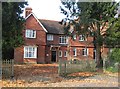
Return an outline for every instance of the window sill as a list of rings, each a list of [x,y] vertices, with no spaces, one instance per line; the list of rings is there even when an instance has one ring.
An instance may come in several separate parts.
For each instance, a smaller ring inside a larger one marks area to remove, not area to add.
[[[66,45],[69,43],[60,43],[58,44]]]
[[[75,57],[78,55],[73,55]]]
[[[86,41],[84,40],[78,40],[81,42]]]
[[[35,39],[37,37],[25,37],[28,39]]]
[[[82,55],[85,56],[89,56],[87,55]]]
[[[28,58],[32,59],[36,59],[36,57],[24,57],[26,59]]]
[[[46,40],[49,41],[54,41],[52,40]]]

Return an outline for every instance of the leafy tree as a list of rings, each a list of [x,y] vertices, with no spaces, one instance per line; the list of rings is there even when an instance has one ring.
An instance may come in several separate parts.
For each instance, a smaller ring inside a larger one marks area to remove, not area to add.
[[[26,4],[27,6],[27,2],[3,2],[2,5],[2,58],[5,59],[10,59],[14,57],[14,48],[20,46],[22,43],[23,45],[22,31],[23,27],[24,19],[21,15],[23,12],[23,10],[22,10],[25,6]]]
[[[66,17],[64,21],[68,22],[69,24],[73,23],[75,27],[75,31],[79,34],[83,34],[83,33],[94,37],[94,41],[93,42],[96,49],[96,52],[97,66],[100,66],[101,52],[101,48],[105,42],[104,41],[106,29],[110,28],[113,24],[111,24],[113,20],[114,22],[114,17],[116,13],[116,9],[118,4],[114,2],[104,2],[106,3],[100,2],[76,2],[75,4],[75,1],[71,2],[71,0],[67,0],[66,2],[62,1],[61,1],[63,6],[61,6],[61,11],[65,16],[66,14]],[[75,21],[76,18],[78,18],[78,21],[77,22]],[[66,32],[68,31],[69,33],[69,28]],[[74,8],[77,8],[75,11]],[[77,6],[74,5],[77,4]],[[74,18],[75,17],[76,17],[75,19]],[[68,24],[67,26],[69,26]],[[66,26],[65,28],[67,28]]]

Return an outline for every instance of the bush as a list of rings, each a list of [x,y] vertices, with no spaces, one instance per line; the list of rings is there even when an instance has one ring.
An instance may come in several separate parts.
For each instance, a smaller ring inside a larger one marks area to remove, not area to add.
[[[117,72],[118,72],[118,68],[111,66],[112,67],[108,67],[106,70],[114,73]]]
[[[119,62],[120,62],[120,48],[114,48],[112,52],[110,53],[109,57],[110,61]]]

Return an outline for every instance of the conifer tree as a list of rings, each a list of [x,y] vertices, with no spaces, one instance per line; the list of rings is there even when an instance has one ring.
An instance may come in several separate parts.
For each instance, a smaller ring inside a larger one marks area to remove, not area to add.
[[[22,44],[23,44],[22,32],[24,25],[23,26],[24,20],[24,18],[20,15],[24,12],[23,11],[22,9],[26,6],[24,5],[27,5],[27,2],[3,2],[2,5],[2,59],[10,59],[14,57],[14,48],[20,46]]]
[[[66,21],[66,22],[74,24],[75,28],[75,29],[77,32],[77,33],[81,34],[85,33],[83,34],[90,34],[88,35],[93,36],[94,40],[93,42],[96,49],[96,54],[97,64],[98,68],[100,66],[101,56],[101,51],[100,51],[102,46],[103,46],[104,43],[105,45],[105,35],[107,29],[112,28],[110,27],[114,24],[112,24],[115,19],[114,17],[116,13],[116,11],[115,11],[118,5],[117,3],[113,2],[103,2],[105,3],[101,2],[74,2],[76,1],[71,2],[71,0],[67,0],[66,2],[62,1],[60,2],[62,2],[61,11],[65,16],[66,14],[66,16],[65,20],[62,21]],[[70,33],[69,33],[69,29],[66,29],[66,28],[71,25],[67,25],[67,27],[65,26],[66,33],[67,33],[72,34]],[[79,18],[79,21],[77,21],[77,24],[75,20],[77,18]],[[104,30],[105,28],[106,30]]]

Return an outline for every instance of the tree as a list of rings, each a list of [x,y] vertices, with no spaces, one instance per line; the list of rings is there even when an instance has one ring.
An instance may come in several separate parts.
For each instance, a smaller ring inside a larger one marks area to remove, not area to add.
[[[114,48],[110,54],[109,56],[110,60],[116,62],[120,62],[120,48]]]
[[[70,0],[65,1],[67,2],[62,1],[63,6],[61,6],[61,11],[65,16],[66,14],[66,17],[64,21],[71,23],[73,23],[75,27],[75,29],[79,34],[84,32],[85,33],[89,34],[89,35],[94,37],[94,41],[93,42],[96,49],[96,52],[97,66],[100,66],[101,52],[101,48],[105,42],[104,41],[105,34],[107,29],[111,27],[112,26],[111,21],[113,21],[114,17],[116,13],[115,11],[117,7],[117,3],[113,2],[104,2],[106,3],[100,2],[74,2],[76,1],[71,2]],[[79,20],[78,19],[77,24],[74,18],[71,18],[72,16],[78,18]],[[77,11],[73,9],[76,8],[77,8]],[[77,4],[77,6],[74,5]],[[66,30],[69,31],[69,30],[70,29]],[[106,30],[104,30],[105,28]]]
[[[111,21],[113,25],[111,25],[111,27],[107,30],[105,38],[105,42],[108,47],[111,48],[112,48],[112,52],[110,52],[109,56],[109,60],[115,62],[120,62],[120,23],[119,25],[120,21],[120,4],[118,7],[117,14],[115,15],[115,19],[114,19]]]
[[[21,15],[23,12],[23,10],[22,10],[25,6],[26,4],[27,6],[27,2],[3,2],[2,5],[2,59],[9,59],[13,58],[14,54],[13,56],[14,52],[14,48],[20,46],[22,43],[23,45],[22,31],[23,27],[24,19]]]
[[[108,29],[110,30],[107,30],[105,38],[105,42],[107,46],[108,45],[110,47],[115,48],[119,48],[120,46],[120,17],[119,17],[114,20],[112,22],[113,25]]]

